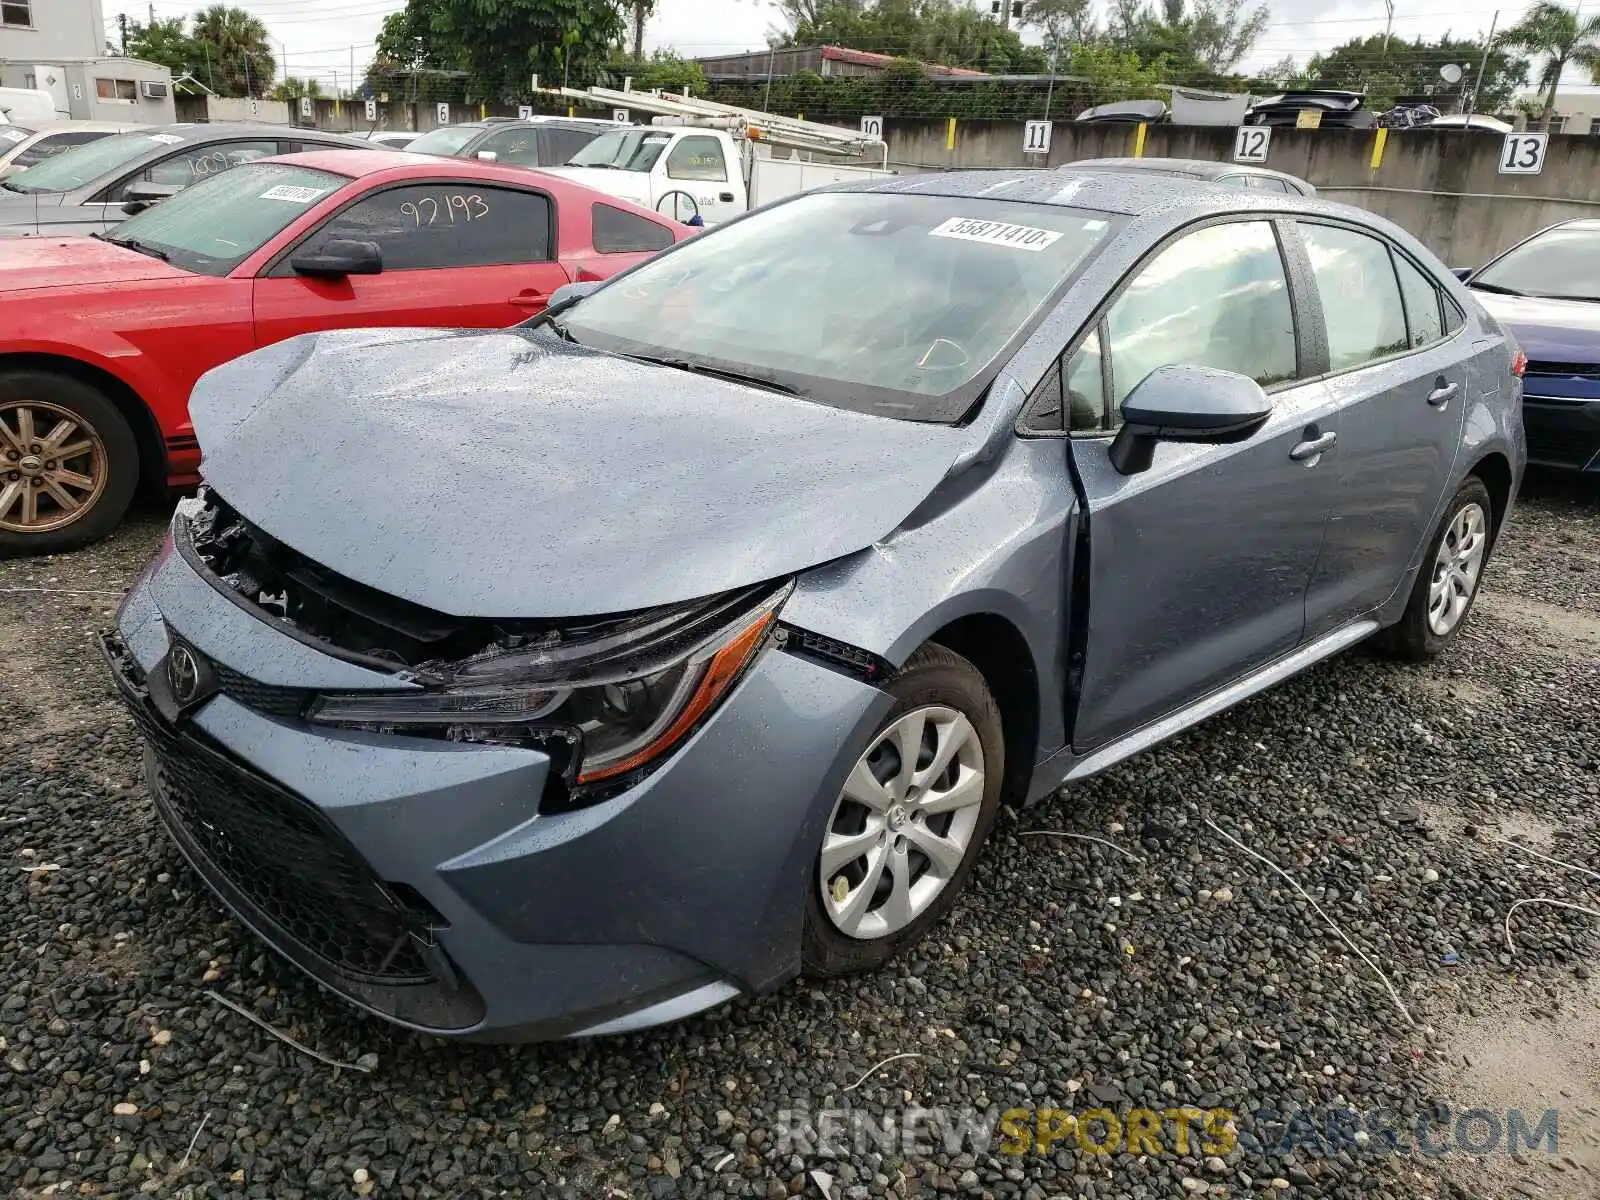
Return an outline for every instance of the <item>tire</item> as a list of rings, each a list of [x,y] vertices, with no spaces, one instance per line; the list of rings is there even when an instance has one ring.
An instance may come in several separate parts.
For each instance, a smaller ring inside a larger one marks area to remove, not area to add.
[[[138,485],[140,469],[138,446],[126,418],[101,391],[68,376],[37,370],[0,371],[0,558],[67,551],[95,542],[111,531],[124,516]],[[64,429],[56,444],[70,452],[66,458],[49,458],[52,432]]]
[[[1496,535],[1492,501],[1485,484],[1476,477],[1469,477],[1451,500],[1433,534],[1402,619],[1381,634],[1377,644],[1393,657],[1410,661],[1426,661],[1440,654],[1455,638],[1471,613]],[[1435,621],[1435,587],[1446,567],[1440,561],[1441,549],[1448,540],[1475,553],[1470,571],[1461,571],[1461,555],[1456,556],[1457,572],[1451,594],[1455,597],[1447,627],[1441,632]],[[1471,547],[1461,535],[1465,527],[1476,541]]]
[[[802,945],[802,972],[811,977],[837,976],[876,968],[919,940],[952,905],[964,885],[998,812],[1005,769],[1005,749],[1000,712],[980,673],[970,662],[942,646],[930,644],[917,651],[884,688],[896,699],[830,813],[818,851],[805,875],[806,898]],[[919,716],[923,733],[909,804],[902,799],[900,740],[913,738]],[[863,769],[890,783],[873,794],[883,807],[877,811],[851,797],[871,790],[856,779]],[[929,776],[934,750],[950,747],[952,765],[937,776]],[[830,875],[823,875],[823,855],[831,843],[837,847]],[[860,839],[861,856],[847,860],[841,857],[855,849],[844,838]],[[855,933],[845,931],[852,911],[860,913]],[[936,847],[943,867],[922,849],[924,845]],[[908,888],[895,889],[896,879],[910,880]],[[870,872],[875,890],[865,890]],[[904,876],[895,870],[903,860]]]

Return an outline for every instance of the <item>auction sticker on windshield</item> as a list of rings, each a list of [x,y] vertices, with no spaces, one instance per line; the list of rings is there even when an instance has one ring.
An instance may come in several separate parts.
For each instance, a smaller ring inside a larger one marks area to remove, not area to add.
[[[997,221],[972,218],[953,217],[931,230],[929,235],[1003,245],[1013,248],[1036,252],[1045,249],[1063,236],[1060,232]]]
[[[327,189],[301,186],[277,185],[262,193],[259,198],[264,199],[286,201],[301,204],[309,203],[324,194]]]
[[[176,144],[181,142],[185,139],[179,136],[168,134],[152,134],[147,136],[150,141],[166,145]]]
[[[12,143],[18,143],[24,140],[27,135],[19,131],[11,129],[0,129],[0,139]]]

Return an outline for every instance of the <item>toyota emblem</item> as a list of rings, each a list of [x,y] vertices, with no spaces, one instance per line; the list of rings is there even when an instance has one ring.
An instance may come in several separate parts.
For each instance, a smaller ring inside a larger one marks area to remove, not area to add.
[[[167,680],[175,700],[181,705],[186,705],[194,699],[198,691],[200,682],[200,667],[195,655],[182,643],[174,645],[168,656],[166,670]]]

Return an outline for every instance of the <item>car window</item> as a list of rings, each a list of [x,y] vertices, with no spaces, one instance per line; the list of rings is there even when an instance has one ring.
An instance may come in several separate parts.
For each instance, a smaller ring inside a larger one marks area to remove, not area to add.
[[[1453,334],[1465,325],[1465,313],[1451,297],[1445,295],[1443,304],[1444,310],[1445,328],[1446,334]]]
[[[0,188],[28,193],[59,193],[74,190],[101,178],[134,160],[161,147],[182,140],[179,136],[158,131],[152,134],[128,133],[103,138],[65,151],[19,176],[0,183]]]
[[[542,130],[542,136],[546,139],[547,151],[545,161],[547,165],[563,164],[599,136],[599,131],[587,131],[556,127],[548,127]]]
[[[1113,414],[1136,385],[1158,367],[1171,364],[1201,365],[1243,373],[1265,387],[1297,377],[1296,336],[1287,280],[1277,240],[1269,221],[1249,221],[1214,225],[1186,235],[1159,252],[1137,275],[1106,314],[1114,389]]]
[[[332,240],[372,241],[381,249],[384,271],[503,265],[548,261],[551,256],[551,202],[544,194],[497,187],[442,183],[395,187],[370,195],[328,219],[299,249],[308,254]]]
[[[629,129],[609,132],[599,135],[575,153],[565,165],[588,166],[643,172],[650,172],[672,139],[670,132],[658,130]]]
[[[9,152],[13,147],[29,138],[35,131],[30,128],[13,124],[8,124],[0,127],[0,155]]]
[[[482,133],[483,129],[481,125],[447,126],[434,129],[415,138],[407,147],[410,152],[448,157],[454,156],[468,142]]]
[[[1444,327],[1441,315],[1441,295],[1436,285],[1426,277],[1420,269],[1403,256],[1396,254],[1394,260],[1399,277],[1412,347],[1422,347],[1444,337]]]
[[[213,176],[123,221],[109,236],[114,240],[134,239],[142,245],[166,254],[174,266],[197,273],[219,277],[227,274],[314,205],[350,182],[347,176],[281,163],[260,163]]]
[[[953,422],[971,410],[996,369],[1001,353],[1036,321],[1052,296],[1071,282],[1083,260],[1105,240],[1113,219],[1092,210],[973,197],[816,190],[779,202],[705,235],[693,237],[581,300],[562,317],[568,333],[581,345],[752,376],[830,405],[907,420]]]
[[[1264,190],[1282,194],[1287,193],[1291,190],[1285,182],[1274,177],[1269,176],[1251,175],[1248,179],[1250,187],[1259,190]]]
[[[1347,228],[1305,223],[1300,226],[1321,299],[1328,336],[1329,367],[1336,372],[1400,352],[1408,347],[1409,338],[1397,279],[1387,244],[1379,239]]]
[[[717,139],[705,136],[688,136],[679,141],[669,154],[667,161],[667,173],[669,178],[685,180],[722,182],[727,180],[726,164],[721,144]]]
[[[129,190],[140,181],[180,188],[184,188],[202,179],[225,172],[245,163],[279,153],[277,140],[212,143],[187,148],[157,161],[146,168],[123,179],[103,193],[101,198],[110,203],[120,203],[129,199]]]
[[[1100,335],[1098,327],[1074,351],[1065,364],[1065,386],[1069,429],[1075,432],[1110,430],[1119,422],[1114,409],[1106,404]]]
[[[67,150],[108,136],[110,131],[91,132],[79,131],[66,131],[45,134],[19,153],[12,161],[12,165],[22,167],[32,167]]]
[[[1238,188],[1247,188],[1252,186],[1248,178],[1243,175],[1228,175],[1215,178],[1215,182],[1228,186]]]
[[[675,239],[671,230],[659,223],[604,203],[597,203],[592,206],[592,228],[594,248],[601,253],[634,253],[660,250],[674,244]]]
[[[474,149],[473,154],[488,150],[495,153],[499,162],[527,166],[540,166],[539,131],[530,126],[502,130],[492,135]]]

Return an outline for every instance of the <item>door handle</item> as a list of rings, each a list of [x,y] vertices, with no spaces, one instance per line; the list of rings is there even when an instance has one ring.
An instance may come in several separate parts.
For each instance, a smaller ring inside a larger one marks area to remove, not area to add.
[[[1290,457],[1295,461],[1314,460],[1336,443],[1338,433],[1331,431],[1318,437],[1303,441],[1295,445],[1290,452]]]
[[[718,198],[720,202],[728,203],[732,203],[735,198],[733,192],[724,192],[719,194]]]
[[[1441,407],[1457,394],[1459,387],[1458,383],[1451,382],[1437,387],[1428,394],[1427,401],[1430,406]]]
[[[508,302],[513,306],[525,308],[539,308],[545,306],[548,300],[548,294],[538,292],[531,290],[526,290],[511,297]]]

